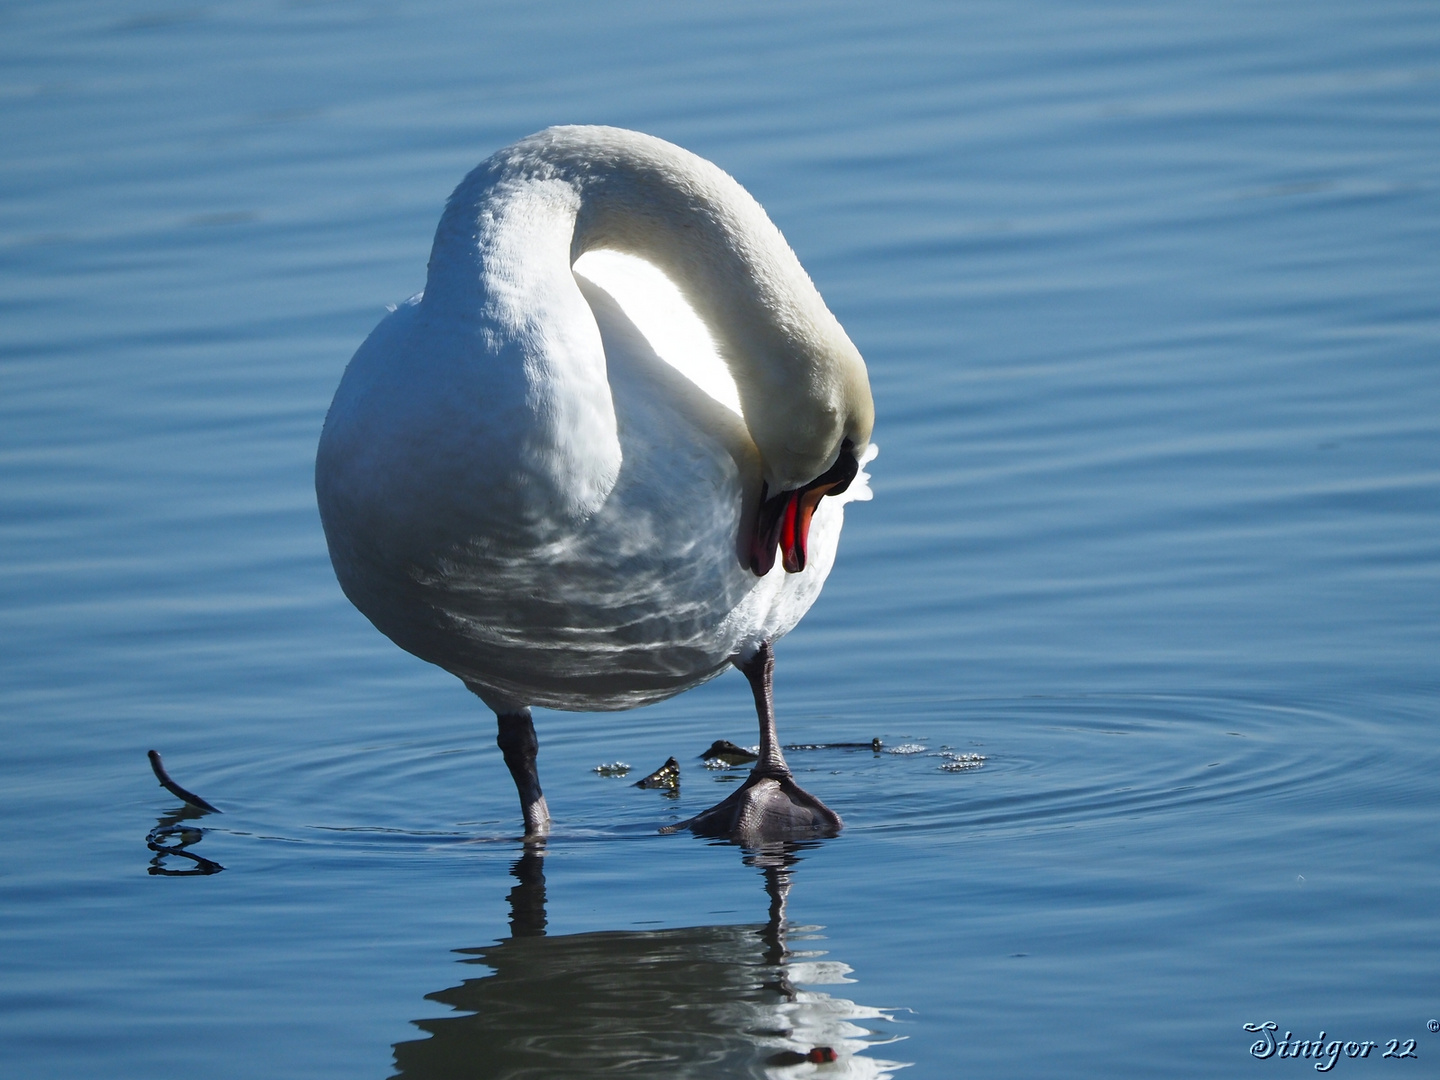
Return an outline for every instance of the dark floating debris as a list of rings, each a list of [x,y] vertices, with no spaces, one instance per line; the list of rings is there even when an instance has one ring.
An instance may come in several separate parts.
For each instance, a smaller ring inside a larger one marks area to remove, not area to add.
[[[667,789],[673,792],[678,792],[680,777],[680,767],[673,755],[659,768],[633,785],[637,787],[651,789]]]
[[[206,800],[182,787],[171,778],[165,768],[160,754],[153,749],[148,751],[148,756],[153,772],[162,786],[187,804],[197,809],[209,812],[220,813],[218,809]],[[186,855],[193,859],[199,857]],[[177,851],[171,853],[185,854]]]
[[[718,762],[727,765],[736,765],[749,763],[758,760],[758,755],[727,740],[717,740],[706,750],[699,757],[707,762]],[[806,751],[840,749],[863,749],[878,753],[885,749],[882,741],[878,737],[866,742],[846,742],[795,744],[788,744],[783,747],[787,751]]]
[[[758,755],[727,740],[716,740],[710,747],[699,756],[701,759],[719,761],[733,765],[748,763],[758,760]]]
[[[790,1066],[808,1063],[822,1064],[835,1062],[839,1056],[833,1048],[826,1046],[818,1046],[804,1054],[794,1051],[783,1051],[775,1054],[767,1059],[767,1064],[774,1066]]]
[[[785,750],[792,751],[827,750],[832,749],[866,749],[879,754],[884,747],[882,741],[877,737],[868,742],[847,742],[800,744],[789,744],[784,747]]]

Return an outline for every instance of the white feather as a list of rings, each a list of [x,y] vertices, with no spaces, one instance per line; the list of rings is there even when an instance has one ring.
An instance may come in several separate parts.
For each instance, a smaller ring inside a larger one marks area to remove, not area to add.
[[[317,454],[316,489],[332,560],[345,593],[377,627],[406,649],[464,678],[497,712],[533,704],[571,710],[621,709],[662,699],[706,680],[790,630],[814,602],[833,564],[846,502],[871,497],[863,471],[842,497],[823,499],[811,526],[808,566],[799,574],[754,575],[737,556],[743,508],[770,469],[753,428],[743,418],[744,380],[792,395],[791,412],[851,410],[868,441],[868,389],[852,409],[855,353],[832,361],[801,358],[783,378],[749,370],[766,358],[722,356],[717,341],[762,340],[780,331],[724,328],[694,309],[695,277],[680,285],[636,253],[637,240],[671,225],[636,227],[627,251],[574,252],[597,169],[634,167],[611,162],[631,137],[648,154],[659,141],[609,129],[563,129],[563,161],[573,162],[587,137],[602,148],[581,179],[535,165],[545,148],[504,151],[465,180],[441,220],[426,291],[389,314],[359,349],[336,392]],[[791,338],[833,343],[842,333],[795,262],[800,281],[771,281],[729,306],[770,304],[777,324],[820,307],[830,323],[785,331]],[[764,250],[769,274],[788,265],[772,248],[784,242],[765,218],[772,236],[746,237]],[[736,218],[755,229],[753,199]],[[766,402],[766,417],[787,414],[782,403]],[[824,459],[808,445],[793,461]],[[725,288],[744,290],[730,266]]]

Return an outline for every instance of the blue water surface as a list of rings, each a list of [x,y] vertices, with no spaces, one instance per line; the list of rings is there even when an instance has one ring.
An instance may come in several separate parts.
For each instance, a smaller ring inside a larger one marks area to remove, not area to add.
[[[881,1076],[1090,1077],[1310,1075],[1316,1058],[1253,1057],[1247,1023],[1331,1045],[1335,1074],[1433,1075],[1440,1041],[1440,753],[1435,739],[1440,641],[1440,12],[1432,3],[724,3],[51,2],[0,6],[0,883],[0,1036],[7,1077]],[[838,566],[818,606],[777,649],[781,734],[797,744],[882,741],[885,748],[793,751],[799,778],[846,818],[842,837],[793,852],[752,853],[657,831],[715,801],[744,773],[704,769],[695,756],[715,738],[755,741],[748,689],[733,673],[670,702],[625,714],[536,713],[555,837],[527,859],[489,713],[453,678],[397,650],[348,605],[331,574],[311,488],[315,440],[344,363],[389,305],[417,292],[444,197],[479,159],[542,126],[583,121],[639,128],[709,157],[744,182],[780,226],[867,360],[877,403],[875,501],[851,507]],[[148,772],[150,747],[224,814],[187,817]],[[628,786],[673,753],[683,764],[679,798]],[[156,874],[204,865],[146,848],[153,829],[225,869],[209,876]],[[835,1064],[789,1064],[776,1053],[836,1046]],[[636,767],[627,780],[593,771],[614,760]]]

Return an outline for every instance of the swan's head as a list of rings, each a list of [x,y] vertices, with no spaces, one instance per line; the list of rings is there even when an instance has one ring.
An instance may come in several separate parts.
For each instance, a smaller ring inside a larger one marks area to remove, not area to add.
[[[778,552],[785,570],[790,573],[804,571],[808,561],[808,539],[810,523],[821,499],[828,495],[838,495],[846,491],[859,471],[859,459],[851,442],[847,439],[842,445],[835,464],[824,473],[800,488],[770,496],[768,485],[762,485],[759,508],[749,537],[748,558],[750,569],[758,576],[764,576],[772,569]]]
[[[789,363],[748,365],[749,378],[737,378],[746,420],[761,457],[763,475],[758,510],[743,553],[755,575],[766,575],[779,557],[786,572],[796,573],[806,568],[810,521],[822,498],[846,492],[869,445],[873,426],[874,409],[865,366],[859,353],[822,301],[811,314],[810,340],[791,345]],[[771,376],[767,379],[753,377],[761,372]]]

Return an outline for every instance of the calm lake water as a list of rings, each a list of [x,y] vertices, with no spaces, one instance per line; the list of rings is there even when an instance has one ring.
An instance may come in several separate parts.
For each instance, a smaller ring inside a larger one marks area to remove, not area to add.
[[[1334,1075],[1436,1076],[1440,986],[1440,8],[1425,2],[860,4],[55,3],[0,6],[0,822],[0,1040],[8,1077],[884,1076],[1310,1076],[1315,1059],[1254,1058],[1247,1022],[1338,1046]],[[719,163],[764,203],[867,358],[877,402],[875,501],[854,506],[827,594],[777,652],[781,737],[801,743],[882,740],[888,749],[795,751],[802,782],[845,816],[843,836],[802,850],[759,854],[656,831],[716,800],[737,777],[694,758],[715,738],[755,741],[748,689],[735,673],[648,710],[600,716],[537,712],[542,774],[557,828],[543,856],[524,857],[491,717],[456,680],[391,646],[344,600],[330,570],[311,489],[314,446],[340,371],[387,305],[418,291],[442,201],[465,171],[503,144],[555,122],[606,122],[659,134]],[[144,760],[149,747],[224,813],[187,819],[189,850],[226,868],[210,876],[153,875],[147,833],[183,822]],[[680,798],[628,786],[673,753],[683,764]],[[836,1064],[783,1063],[817,1044],[839,1051]],[[618,759],[636,767],[627,780],[593,771]]]

